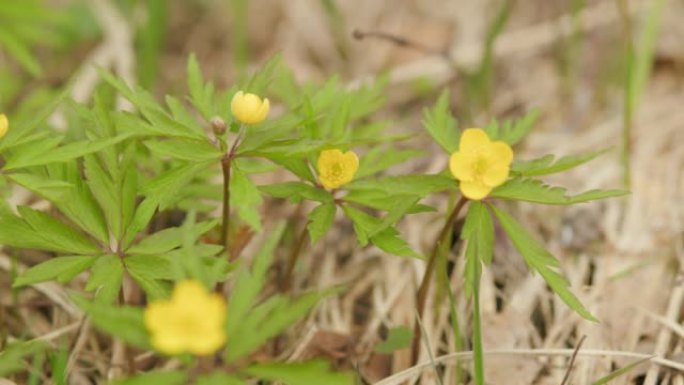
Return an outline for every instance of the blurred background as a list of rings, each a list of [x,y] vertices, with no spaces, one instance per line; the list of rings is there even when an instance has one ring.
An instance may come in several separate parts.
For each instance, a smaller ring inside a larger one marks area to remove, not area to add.
[[[607,153],[590,164],[548,181],[570,187],[571,192],[600,188],[629,188],[633,193],[627,198],[569,208],[521,206],[515,209],[528,227],[536,232],[562,262],[563,270],[585,304],[601,321],[600,325],[584,322],[557,301],[538,277],[531,277],[508,244],[498,245],[495,263],[483,279],[484,344],[487,349],[510,349],[512,353],[487,358],[488,381],[493,384],[559,384],[568,359],[520,353],[528,349],[573,348],[584,335],[583,349],[608,351],[605,355],[577,358],[574,383],[586,384],[628,361],[619,352],[656,354],[684,366],[681,319],[684,282],[681,272],[684,251],[684,2],[673,0],[224,0],[0,0],[0,111],[28,112],[68,86],[73,99],[87,103],[98,82],[95,66],[107,67],[128,81],[150,88],[161,98],[165,93],[184,94],[187,56],[195,52],[207,77],[221,87],[229,87],[237,77],[251,72],[279,53],[300,82],[322,82],[335,75],[351,88],[383,75],[387,80],[387,103],[379,115],[392,120],[397,131],[417,133],[410,147],[426,149],[435,155],[407,165],[405,172],[438,172],[445,168],[447,158],[419,127],[424,106],[432,105],[443,88],[450,89],[452,108],[462,127],[484,125],[493,118],[516,118],[535,108],[540,115],[534,130],[517,151],[524,160],[550,153],[560,155],[607,148]],[[351,229],[341,226],[340,234],[319,244],[312,253],[326,258],[327,273],[318,278],[351,283],[350,292],[320,308],[310,322],[315,333],[302,336],[303,343],[313,343],[310,355],[330,355],[343,367],[357,366],[369,383],[408,368],[408,356],[380,357],[371,351],[383,328],[410,324],[414,316],[411,297],[425,264],[420,261],[409,261],[354,246]],[[683,370],[658,370],[643,364],[615,383],[636,384],[684,384]],[[417,215],[401,229],[415,248],[426,250],[442,223],[432,215]],[[425,323],[433,348],[447,354],[452,337],[446,313],[427,312]],[[426,372],[423,384],[435,382]]]

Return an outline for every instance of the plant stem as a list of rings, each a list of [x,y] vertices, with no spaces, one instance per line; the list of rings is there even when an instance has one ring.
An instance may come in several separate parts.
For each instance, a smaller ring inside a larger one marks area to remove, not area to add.
[[[424,312],[431,280],[436,268],[440,245],[444,243],[447,237],[450,233],[457,218],[460,212],[467,202],[467,198],[461,197],[452,210],[436,240],[429,258],[424,275],[416,295],[417,318],[422,318]],[[421,336],[419,324],[414,325],[414,333],[412,347],[412,365],[417,363],[420,350]]]
[[[229,260],[233,261],[234,258],[230,255],[230,238],[229,234],[230,230],[230,185],[232,161],[235,157],[236,151],[243,135],[243,126],[241,126],[238,134],[230,149],[221,159],[221,163],[223,175],[223,197],[222,220],[222,231],[220,241],[223,246]]]

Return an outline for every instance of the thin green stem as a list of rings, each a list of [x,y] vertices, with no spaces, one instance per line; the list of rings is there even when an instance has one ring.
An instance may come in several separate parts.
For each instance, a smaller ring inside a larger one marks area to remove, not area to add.
[[[429,257],[425,272],[418,290],[416,296],[417,317],[422,318],[424,312],[431,281],[436,266],[439,253],[440,245],[444,243],[456,220],[460,212],[468,200],[464,197],[461,197],[454,207],[447,220],[444,226],[440,232]],[[414,333],[412,347],[412,363],[415,364],[417,362],[420,350],[421,336],[419,324],[414,325]]]
[[[241,126],[238,134],[229,151],[222,157],[221,162],[223,177],[223,191],[222,226],[222,231],[220,241],[223,246],[226,254],[231,262],[233,258],[230,254],[230,209],[230,183],[232,162],[236,154],[236,152],[243,135],[243,130],[244,126]]]
[[[479,263],[476,263],[477,272],[473,287],[473,355],[474,377],[476,385],[485,385],[484,374],[484,362],[482,340],[482,333],[480,311],[480,303],[479,305],[480,297],[479,293],[480,287],[480,267]]]

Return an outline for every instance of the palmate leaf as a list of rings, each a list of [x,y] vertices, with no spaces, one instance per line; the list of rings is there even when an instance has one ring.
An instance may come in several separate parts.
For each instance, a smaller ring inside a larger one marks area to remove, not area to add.
[[[539,111],[534,110],[529,112],[521,118],[516,120],[509,120],[500,125],[498,121],[494,120],[484,129],[492,140],[500,140],[505,142],[512,146],[516,144],[526,136],[533,127],[540,114]]]
[[[285,182],[275,184],[258,186],[260,191],[277,198],[286,198],[295,203],[298,203],[305,199],[324,203],[333,201],[333,196],[329,192],[306,183],[298,182]]]
[[[376,146],[361,157],[359,168],[356,173],[354,178],[359,179],[386,170],[392,166],[399,164],[416,157],[425,155],[425,151],[415,150],[400,150],[385,146]]]
[[[458,151],[460,136],[460,131],[457,126],[457,124],[449,109],[449,93],[446,89],[441,94],[435,105],[432,109],[425,109],[423,113],[423,125],[435,141],[449,154]]]
[[[587,320],[598,321],[582,304],[579,300],[568,288],[569,282],[554,269],[559,268],[559,261],[554,258],[551,254],[530,235],[523,228],[512,216],[494,206],[490,206],[504,230],[507,234],[518,252],[520,253],[531,270],[539,273],[553,291],[572,309]]]
[[[96,301],[108,304],[113,303],[117,297],[122,284],[124,269],[121,259],[117,256],[113,255],[106,255],[98,258],[95,262],[85,288],[88,291],[96,291]]]
[[[238,211],[238,216],[256,231],[261,231],[261,218],[259,210],[263,200],[257,187],[242,170],[233,166],[230,182],[231,193],[230,198],[232,207],[237,207]]]
[[[190,100],[195,108],[201,113],[205,120],[209,121],[215,115],[215,111],[213,103],[214,89],[213,84],[205,84],[200,67],[195,55],[191,54],[188,59],[187,70],[188,87],[190,95]]]
[[[361,246],[366,246],[369,241],[382,250],[386,252],[394,255],[410,257],[420,257],[418,253],[411,249],[407,242],[402,239],[398,231],[390,225],[383,223],[382,219],[375,217],[348,205],[343,205],[342,207],[345,214],[348,218],[352,220],[354,229],[358,241]]]
[[[415,198],[413,195],[388,194],[387,192],[380,190],[355,190],[350,192],[342,198],[343,202],[349,202],[375,209],[383,211],[390,211],[396,208],[394,199],[402,201],[406,199]],[[405,212],[408,214],[412,214],[426,212],[432,212],[436,210],[433,207],[417,203],[416,203]]]
[[[134,346],[145,349],[149,349],[149,337],[143,321],[143,309],[139,307],[127,306],[117,306],[99,301],[91,301],[76,293],[72,293],[71,297],[78,307],[85,311],[88,315],[93,323],[97,328],[123,340],[124,341]]]
[[[613,197],[626,196],[629,192],[622,190],[591,190],[577,195],[571,196],[566,195],[567,189],[560,187],[549,186],[538,180],[527,178],[515,178],[506,182],[505,184],[494,189],[490,195],[493,198],[498,198],[554,205],[568,205]]]
[[[440,174],[435,174],[431,175],[416,175],[390,176],[373,179],[367,179],[354,181],[345,186],[351,191],[358,190],[372,190],[383,191],[393,196],[397,194],[402,195],[412,195],[422,197],[434,193],[451,189],[456,189],[458,185],[454,178]]]
[[[304,363],[272,363],[256,364],[245,368],[245,372],[261,379],[273,381],[281,381],[287,385],[351,385],[355,384],[354,377],[349,373],[335,373],[329,368],[329,364],[323,361],[312,361]]]
[[[579,155],[574,155],[566,156],[556,159],[554,155],[547,155],[540,158],[529,161],[518,161],[513,164],[511,168],[512,173],[522,176],[538,176],[554,174],[574,168],[584,164],[607,152],[607,148]]]

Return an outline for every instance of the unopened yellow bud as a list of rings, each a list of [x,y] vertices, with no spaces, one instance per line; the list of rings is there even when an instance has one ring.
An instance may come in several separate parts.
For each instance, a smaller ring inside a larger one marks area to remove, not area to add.
[[[0,139],[4,137],[8,131],[9,127],[9,123],[8,119],[5,114],[0,114]]]
[[[241,122],[245,124],[256,124],[262,122],[267,117],[270,107],[269,100],[266,98],[262,99],[257,95],[250,93],[245,93],[242,91],[238,91],[231,100],[231,110],[234,117]]]

